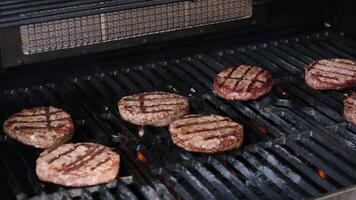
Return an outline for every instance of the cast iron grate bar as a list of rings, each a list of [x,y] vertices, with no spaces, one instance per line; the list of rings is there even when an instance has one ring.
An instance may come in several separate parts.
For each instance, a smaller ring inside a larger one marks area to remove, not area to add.
[[[79,130],[73,139],[74,141],[89,141],[107,144],[110,141],[108,137],[96,124],[83,110],[78,109],[79,107],[73,103],[75,101],[69,96],[70,94],[62,89],[49,87],[42,87],[39,89],[34,88],[30,93],[28,90],[15,94],[10,100],[14,103],[20,103],[19,99],[23,99],[22,106],[28,107],[42,105],[51,105],[63,107],[69,112],[71,113],[75,121],[76,126]],[[52,194],[54,190],[56,195],[62,195],[67,190],[62,191],[62,187],[55,186],[48,184],[44,185],[40,184],[34,173],[34,168],[35,160],[40,153],[40,151],[15,143],[7,138],[1,146],[6,149],[0,152],[12,152],[11,156],[2,157],[3,162],[7,162],[5,166],[11,164],[12,167],[5,170],[10,172],[17,171],[15,175],[10,175],[13,181],[21,181],[17,183],[13,183],[11,188],[15,190],[14,192],[18,199],[24,199],[39,194],[38,199],[48,199],[47,194]],[[119,191],[119,196],[134,196],[138,198],[143,197],[148,199],[153,197],[152,195],[155,193],[153,189],[136,175],[136,179],[133,185],[137,185],[138,191],[142,194],[133,193],[128,189]],[[122,162],[128,164],[127,169],[133,171],[136,167],[129,164],[125,157],[122,157]],[[77,196],[82,194],[90,197],[92,193],[79,190],[76,195]],[[77,116],[86,117],[88,119],[78,119]],[[125,171],[125,166],[121,166],[122,171]],[[23,169],[16,169],[15,166],[21,167]],[[23,171],[29,174],[20,174]],[[128,191],[134,194],[127,194],[127,191]],[[18,158],[12,162],[10,161],[16,158]],[[90,132],[86,132],[86,130],[91,130]],[[61,105],[57,103],[61,101]],[[73,193],[71,197],[75,196]]]
[[[73,190],[40,182],[34,174],[34,161],[40,152],[23,146],[1,134],[0,169],[9,173],[6,180],[10,185],[0,189],[0,192],[11,191],[8,195],[21,199],[33,197],[37,199],[66,198],[76,198],[81,195],[88,199],[102,198],[113,199],[149,199],[160,196],[165,199],[194,199],[198,198],[221,199],[299,199],[317,196],[356,183],[356,162],[352,159],[356,153],[356,129],[345,121],[342,116],[342,101],[344,91],[324,92],[313,91],[305,86],[302,77],[304,66],[315,59],[336,57],[355,58],[356,53],[353,49],[356,43],[334,33],[323,31],[313,34],[301,35],[284,39],[222,50],[202,52],[196,55],[103,73],[33,88],[9,91],[0,100],[5,115],[0,117],[2,121],[21,108],[39,105],[52,105],[61,107],[70,112],[75,121],[77,132],[72,141],[93,141],[102,143],[116,148],[123,158],[122,175],[133,178],[130,184],[120,180],[103,186]],[[214,155],[208,155],[186,152],[173,144],[166,128],[146,127],[144,137],[138,137],[138,127],[123,121],[118,113],[117,102],[123,96],[141,92],[158,90],[178,93],[189,97],[192,113],[214,113],[228,116],[244,125],[246,138],[243,146],[240,150]],[[272,73],[277,83],[271,93],[260,99],[248,102],[226,101],[216,96],[212,91],[213,76],[226,67],[243,63],[261,65]],[[14,152],[14,157],[9,157],[6,152]]]

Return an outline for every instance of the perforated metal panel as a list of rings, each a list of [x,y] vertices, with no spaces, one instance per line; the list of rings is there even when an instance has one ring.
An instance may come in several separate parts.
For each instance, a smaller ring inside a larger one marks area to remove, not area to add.
[[[28,55],[89,45],[155,34],[160,33],[197,27],[201,26],[246,18],[252,15],[252,0],[198,0],[194,2],[188,1],[184,2],[165,4],[141,8],[113,12],[82,17],[59,20],[21,26],[20,30],[22,45],[22,50],[24,54]]]
[[[102,37],[101,22],[100,15],[91,15],[93,16],[80,17],[78,18],[66,19],[48,22],[21,26],[20,30],[21,32],[21,36],[23,52],[25,54],[32,54],[56,50],[84,46],[103,42]]]

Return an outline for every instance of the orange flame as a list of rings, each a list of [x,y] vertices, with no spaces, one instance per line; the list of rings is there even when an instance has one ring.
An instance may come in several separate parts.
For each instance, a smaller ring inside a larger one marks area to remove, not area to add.
[[[230,167],[229,167],[228,163],[224,160],[223,160],[221,161],[223,165],[227,168],[228,168],[228,169],[231,173],[232,175],[237,176],[239,175]]]
[[[260,132],[267,135],[268,133],[268,129],[264,127],[259,127]]]
[[[238,176],[236,172],[234,170],[230,169],[229,172],[230,170],[231,174],[235,175],[233,176]]]
[[[322,169],[318,168],[317,167],[317,172],[320,177],[324,179],[327,179],[328,176],[327,175]]]
[[[266,134],[267,136],[268,132],[268,129],[266,127],[260,126],[257,122],[257,120],[256,122],[253,118],[251,121],[252,125],[258,129],[262,134]]]
[[[136,154],[136,158],[141,161],[144,162],[146,162],[146,158],[144,156],[141,152],[137,151]]]
[[[176,199],[178,200],[182,200],[182,197],[179,195],[178,194]]]

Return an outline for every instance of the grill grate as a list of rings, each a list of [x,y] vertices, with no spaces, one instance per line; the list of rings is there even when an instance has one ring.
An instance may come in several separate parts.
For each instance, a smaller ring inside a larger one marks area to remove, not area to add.
[[[252,0],[198,0],[193,2],[187,1],[124,10],[80,17],[24,25],[20,27],[20,31],[22,43],[22,52],[26,55],[85,46],[95,44],[132,38],[160,33],[168,32],[235,20],[252,16]]]
[[[0,100],[3,111],[2,121],[21,108],[39,105],[53,105],[63,108],[73,115],[77,131],[73,141],[94,141],[115,147],[123,158],[120,175],[133,177],[132,183],[125,184],[120,180],[114,183],[94,188],[70,190],[38,181],[34,173],[34,162],[40,151],[21,145],[1,134],[0,157],[0,174],[7,178],[5,183],[0,182],[0,193],[6,197],[16,196],[19,200],[30,197],[43,198],[64,196],[70,198],[86,198],[115,197],[135,199],[160,197],[164,199],[237,199],[299,199],[318,196],[324,193],[355,184],[356,176],[356,163],[353,159],[356,153],[356,129],[345,121],[342,116],[342,106],[343,91],[314,91],[306,87],[301,77],[305,65],[315,59],[335,57],[356,58],[356,43],[333,32],[325,31],[280,40],[215,51],[211,51],[192,56],[114,71],[32,88],[7,91]],[[190,98],[191,113],[216,113],[231,117],[244,125],[246,139],[241,150],[215,155],[206,155],[186,152],[173,144],[165,128],[146,127],[144,137],[138,138],[138,128],[123,121],[119,116],[116,102],[123,96],[139,92],[156,90],[175,91]],[[249,102],[227,101],[221,99],[211,92],[213,76],[227,66],[241,63],[257,64],[268,69],[276,80],[276,85],[270,94],[258,100]]]

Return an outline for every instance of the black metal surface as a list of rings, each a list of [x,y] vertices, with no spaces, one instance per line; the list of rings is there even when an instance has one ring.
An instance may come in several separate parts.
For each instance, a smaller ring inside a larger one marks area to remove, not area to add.
[[[170,32],[143,36],[116,41],[111,41],[99,44],[85,46],[42,53],[30,55],[23,55],[20,34],[18,27],[13,27],[1,29],[0,40],[0,44],[4,50],[1,55],[2,57],[2,63],[0,63],[0,67],[6,68],[19,66],[53,60],[57,60],[63,58],[69,58],[75,56],[81,56],[85,55],[90,56],[94,53],[103,52],[115,49],[121,49],[126,50],[125,48],[131,47],[156,45],[159,42],[166,42],[175,39],[181,39],[214,32],[231,29],[231,27],[237,27],[246,25],[250,23],[251,19],[244,19],[239,21],[227,22],[220,24],[211,25]],[[11,38],[7,37],[11,35]]]
[[[0,99],[2,121],[21,108],[39,105],[52,105],[64,108],[73,116],[77,130],[73,142],[94,141],[115,147],[122,157],[120,177],[133,176],[133,183],[123,183],[120,179],[115,183],[90,189],[82,188],[72,190],[41,182],[36,177],[34,170],[35,160],[40,151],[20,144],[1,134],[0,157],[0,175],[7,178],[0,182],[0,193],[5,197],[30,198],[58,198],[62,196],[76,198],[114,198],[149,199],[158,195],[164,199],[299,199],[318,196],[356,183],[356,163],[354,159],[356,152],[356,128],[345,121],[342,116],[342,104],[343,94],[352,90],[319,92],[308,88],[302,78],[304,66],[315,59],[335,57],[356,58],[355,42],[339,34],[327,31],[317,33],[307,34],[234,48],[199,53],[193,56],[180,58],[62,81],[58,83],[29,88],[5,91]],[[215,155],[208,155],[186,152],[173,144],[166,128],[145,127],[145,134],[142,138],[138,137],[138,128],[122,120],[118,114],[117,101],[123,96],[140,92],[157,90],[175,92],[189,97],[191,113],[215,113],[230,117],[245,126],[245,140],[242,149]],[[258,100],[249,102],[227,101],[221,99],[211,92],[213,76],[226,67],[242,63],[256,64],[268,69],[276,80],[276,84],[271,93]]]
[[[204,34],[240,26],[250,22],[245,18],[250,18],[252,14],[252,0],[221,0],[217,1],[209,0],[200,1],[177,0],[148,0],[123,1],[115,0],[106,1],[90,0],[85,3],[81,0],[71,1],[56,0],[51,2],[37,1],[33,2],[21,1],[0,7],[0,16],[5,15],[0,20],[0,44],[2,48],[2,67],[9,67],[17,66],[61,58],[95,53],[110,50],[148,44],[158,41],[169,40]],[[12,20],[16,20],[3,27],[1,21]],[[23,14],[27,10],[31,13]]]
[[[187,0],[111,0],[107,1],[99,0],[76,0],[72,1],[60,0],[55,0],[45,1],[41,0],[31,1],[14,0],[10,1],[6,1],[0,2],[0,28],[23,25],[25,24],[42,22],[67,18],[77,17],[95,14],[135,8],[170,3],[186,1]]]
[[[94,16],[97,20],[104,16],[94,15],[99,11],[105,13],[114,13],[106,8],[118,9],[137,8],[150,5],[168,5],[180,0],[162,0],[144,1],[140,0],[132,1],[119,1],[113,0],[105,1],[95,0],[85,1],[85,5],[83,0],[70,1],[58,0],[43,1],[39,0],[34,1],[20,0],[0,2],[3,4],[0,8],[0,14],[16,18],[26,24],[27,28],[23,26],[24,30],[31,32],[31,42],[21,42],[19,26],[18,21],[14,22],[16,26],[6,26],[6,28],[1,28],[0,33],[3,37],[0,42],[2,47],[2,67],[19,66],[44,61],[67,57],[90,54],[115,49],[121,49],[134,46],[150,44],[157,41],[168,40],[183,38],[219,31],[225,31],[232,28],[244,27],[248,26],[253,29],[255,26],[268,28],[268,32],[277,27],[284,27],[284,29],[295,26],[300,26],[330,24],[336,7],[333,0],[318,0],[310,1],[306,0],[254,1],[253,6],[254,12],[252,18],[210,26],[199,27],[181,31],[177,30],[169,33],[164,33],[145,36],[144,34],[140,34],[140,37],[130,38],[120,41],[107,41],[103,44],[97,39],[101,36],[94,25],[88,33],[82,34],[74,34],[72,29],[67,30],[73,20],[86,23],[92,21],[85,18]],[[56,22],[56,29],[63,29],[59,35],[65,35],[57,40],[62,42],[62,44],[52,48],[50,53],[45,53],[50,45],[53,47],[53,41],[48,43],[47,32],[52,25],[48,26],[47,22]],[[62,49],[69,44],[76,44],[75,41],[67,42],[67,37],[71,38],[75,35],[78,38],[86,37],[85,34],[94,35],[94,41],[90,41],[87,45],[80,45]],[[26,49],[22,49],[22,44],[28,43],[37,45]],[[112,36],[117,34],[107,33],[108,29],[101,33],[105,36]],[[115,27],[113,30],[129,31],[129,29]],[[198,23],[200,16],[193,17],[189,17]],[[239,4],[238,2],[233,2],[231,6],[226,6],[226,8],[230,8]],[[211,9],[217,12],[226,13],[228,16],[229,11],[217,11],[220,9]],[[198,1],[192,1],[191,5],[199,5]],[[32,32],[27,30],[31,30],[36,26],[36,31]],[[31,11],[25,15],[20,12]],[[75,29],[82,30],[81,26],[76,27]],[[203,17],[210,17],[207,12]],[[174,13],[182,13],[181,9]],[[126,20],[118,19],[119,23]],[[205,2],[218,2],[220,1],[203,1]],[[156,15],[158,20],[160,11]],[[22,35],[27,37],[26,31]],[[108,24],[104,24],[103,27],[108,27]],[[30,50],[33,54],[27,55]],[[166,14],[163,16],[168,16],[171,14]],[[211,18],[218,19],[215,16]],[[8,19],[5,16],[3,20]],[[55,21],[55,19],[64,19]],[[140,18],[139,21],[145,21]],[[140,24],[134,24],[135,27]],[[83,17],[82,21],[78,20]],[[182,19],[181,15],[178,19]],[[149,24],[145,22],[142,24]],[[66,35],[70,32],[69,36]]]

